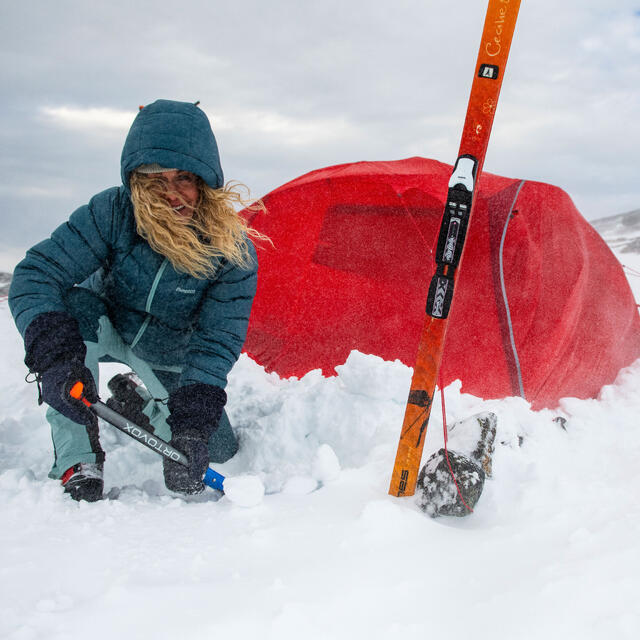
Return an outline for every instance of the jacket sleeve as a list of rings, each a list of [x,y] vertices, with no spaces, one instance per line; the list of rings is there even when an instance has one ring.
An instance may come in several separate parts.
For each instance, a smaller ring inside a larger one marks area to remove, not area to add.
[[[77,209],[67,222],[58,227],[49,238],[32,247],[15,269],[9,294],[9,305],[19,331],[23,336],[27,327],[40,314],[53,311],[65,312],[64,293],[74,285],[82,282],[104,264],[111,252],[119,233],[122,220],[120,205],[123,195],[119,189],[113,188],[96,195],[88,204]]]
[[[209,287],[201,306],[196,325],[187,350],[185,367],[182,372],[180,386],[198,383],[210,384],[225,388],[228,374],[240,355],[246,336],[251,308],[257,285],[257,258],[252,242],[248,240],[252,264],[250,268],[243,270],[228,264],[224,267],[220,275]]]

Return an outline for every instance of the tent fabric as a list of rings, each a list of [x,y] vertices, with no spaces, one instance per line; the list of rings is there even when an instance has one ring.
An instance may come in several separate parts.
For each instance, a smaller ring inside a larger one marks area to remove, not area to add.
[[[248,214],[250,225],[269,236],[275,246],[259,249],[259,282],[244,350],[261,365],[283,377],[299,377],[316,368],[331,376],[353,349],[413,366],[424,317],[427,289],[434,267],[433,256],[452,166],[432,160],[417,157],[392,162],[360,162],[324,168],[299,177],[264,196],[267,213]],[[488,399],[523,394],[534,408],[554,407],[562,396],[592,397],[640,354],[640,323],[636,304],[620,264],[594,229],[583,219],[566,193],[555,186],[483,173],[479,181],[476,204],[452,307],[440,376],[444,386],[460,378],[463,391]]]

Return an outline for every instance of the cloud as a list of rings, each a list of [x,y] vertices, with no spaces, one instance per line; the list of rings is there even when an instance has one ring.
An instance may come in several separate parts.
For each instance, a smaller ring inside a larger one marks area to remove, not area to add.
[[[292,146],[299,146],[335,143],[336,140],[342,140],[356,136],[359,129],[344,116],[330,117],[321,117],[314,115],[306,118],[287,114],[282,111],[272,110],[236,109],[232,111],[223,110],[212,114],[208,114],[215,130],[223,133],[227,132],[252,138],[258,137],[273,138],[277,144]]]
[[[119,162],[123,141],[139,106],[161,98],[201,102],[218,138],[226,177],[242,181],[260,196],[302,173],[328,165],[361,160],[389,160],[418,155],[453,164],[457,152],[486,4],[473,0],[444,3],[433,0],[361,0],[302,3],[289,0],[236,0],[232,3],[193,0],[178,9],[168,0],[96,3],[31,0],[26,3],[5,3],[0,24],[4,65],[0,65],[0,85],[5,90],[0,105],[0,189],[3,195],[4,243],[32,244],[98,191],[120,183]],[[549,182],[567,190],[586,217],[594,218],[640,207],[637,153],[640,143],[640,12],[637,0],[565,0],[523,1],[485,167],[491,173]]]
[[[51,124],[57,127],[73,130],[96,133],[126,133],[130,127],[135,116],[135,112],[103,107],[42,106],[40,110],[41,116]]]
[[[297,146],[320,144],[328,144],[356,136],[359,129],[344,116],[322,117],[315,115],[304,117],[291,115],[279,110],[255,109],[223,109],[207,114],[216,132],[223,132],[252,137],[271,138],[280,145]],[[62,129],[94,133],[113,133],[125,135],[129,129],[136,114],[128,110],[121,110],[104,107],[79,107],[62,105],[64,106],[44,106],[39,109],[40,116],[46,120],[49,124]]]
[[[27,199],[66,199],[73,195],[73,189],[67,185],[57,184],[53,186],[49,186],[40,184],[32,184],[27,186],[11,185],[0,185],[0,195],[11,195],[12,198],[18,199],[22,198]]]

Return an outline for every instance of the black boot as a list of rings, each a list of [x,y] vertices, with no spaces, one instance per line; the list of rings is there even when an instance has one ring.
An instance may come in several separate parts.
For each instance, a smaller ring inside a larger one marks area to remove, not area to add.
[[[66,470],[61,479],[65,492],[69,494],[74,500],[79,501],[95,502],[102,499],[103,495],[103,463],[79,463]]]
[[[108,407],[125,417],[128,420],[152,433],[154,429],[150,422],[148,417],[142,411],[145,402],[141,396],[135,391],[138,385],[129,375],[121,374],[117,374],[108,383],[108,387],[112,394],[106,403]]]

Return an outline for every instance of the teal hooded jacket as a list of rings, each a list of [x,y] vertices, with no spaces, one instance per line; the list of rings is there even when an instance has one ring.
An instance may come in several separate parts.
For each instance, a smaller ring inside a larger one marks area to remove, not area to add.
[[[214,259],[215,275],[207,279],[199,279],[176,270],[164,256],[155,252],[137,232],[129,189],[129,176],[138,165],[151,163],[195,173],[214,189],[223,186],[223,176],[216,141],[205,113],[192,103],[158,100],[140,110],[129,132],[123,149],[121,163],[122,186],[108,189],[94,196],[87,205],[80,207],[47,239],[31,248],[15,269],[9,296],[9,304],[17,326],[23,337],[27,327],[39,314],[52,311],[67,311],[64,301],[66,293],[75,285],[89,286],[105,300],[111,321],[122,338],[136,354],[152,365],[182,368],[179,386],[202,383],[225,387],[228,373],[239,356],[245,339],[257,278],[257,260],[253,244],[247,238],[252,262],[251,268],[241,269],[222,259]]]

